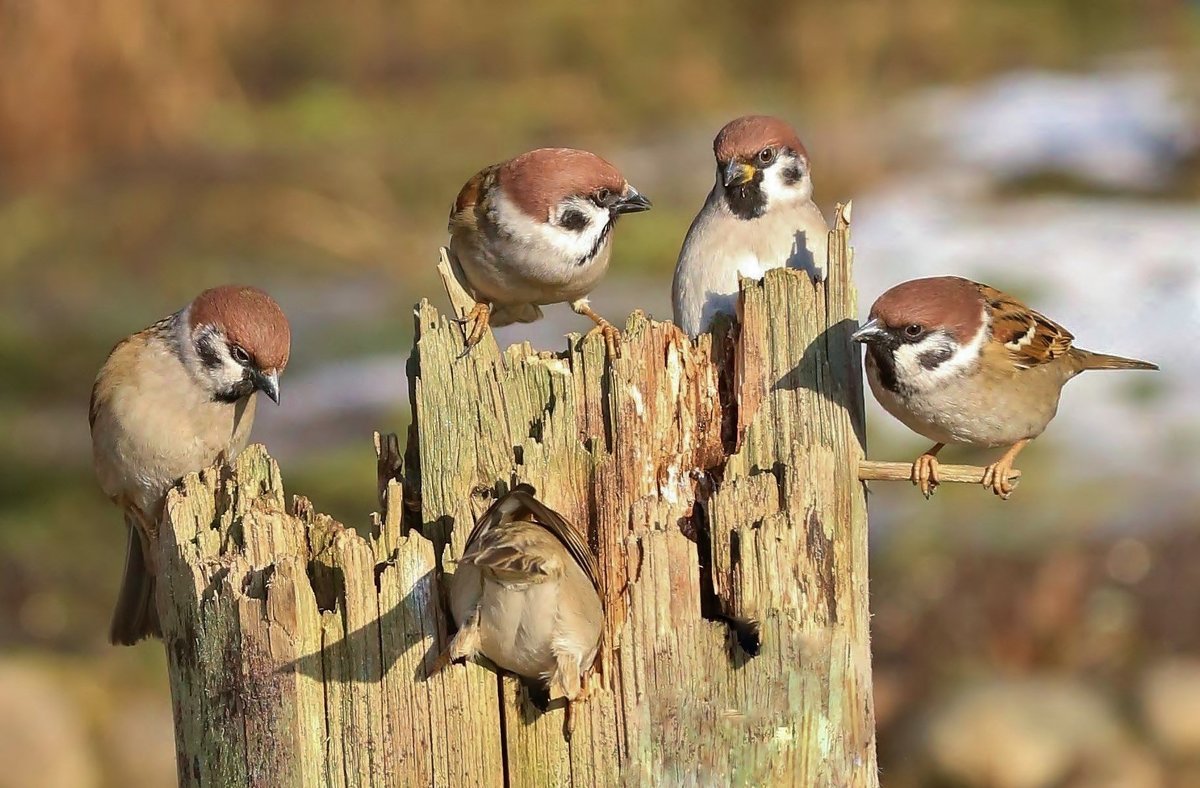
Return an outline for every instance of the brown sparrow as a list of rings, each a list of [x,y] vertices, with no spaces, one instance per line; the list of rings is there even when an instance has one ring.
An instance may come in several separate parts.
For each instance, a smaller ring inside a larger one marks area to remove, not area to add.
[[[154,592],[156,540],[166,492],[186,474],[203,469],[223,457],[229,460],[247,445],[255,409],[256,390],[279,402],[279,375],[289,361],[290,325],[276,302],[267,293],[253,287],[223,286],[202,292],[190,305],[116,344],[97,376],[91,395],[90,418],[94,464],[102,490],[124,511],[127,528],[127,552],[124,576],[110,631],[112,644],[132,645],[144,637],[160,635]]]
[[[985,447],[1008,447],[999,460],[988,466],[981,482],[1005,499],[1014,489],[1009,477],[1016,456],[1030,441],[1042,433],[1056,413],[1063,385],[1080,372],[1095,369],[1158,369],[1155,364],[1072,348],[1073,336],[1067,330],[1003,292],[963,278],[946,276],[913,280],[893,287],[877,299],[870,311],[868,322],[852,335],[855,340],[867,344],[866,371],[872,392],[883,407],[908,427],[936,443],[913,462],[912,480],[928,498],[938,483],[937,453],[949,442]]]
[[[717,167],[715,183],[705,203],[691,225],[680,252],[673,280],[674,320],[692,338],[707,330],[713,317],[718,313],[735,314],[740,276],[760,279],[768,269],[787,267],[803,269],[820,279],[827,264],[828,225],[813,199],[808,155],[796,133],[786,122],[770,116],[740,117],[724,126],[713,141]]]
[[[521,484],[497,500],[476,523],[457,566],[450,587],[450,609],[459,628],[442,661],[468,659],[480,653],[502,669],[548,685],[550,698],[566,697],[570,702],[586,696],[586,677],[595,662],[601,639],[604,619],[596,560],[586,541],[570,523],[536,499],[533,487]]]
[[[462,283],[478,303],[460,322],[473,324],[467,338],[464,353],[480,341],[487,327],[532,322],[542,316],[540,305],[568,302],[573,310],[593,320],[612,348],[617,333],[615,328],[591,309],[586,298],[608,268],[614,225],[620,215],[649,210],[651,202],[632,187],[614,166],[592,153],[564,148],[542,148],[481,170],[463,186],[449,214],[450,256]]]

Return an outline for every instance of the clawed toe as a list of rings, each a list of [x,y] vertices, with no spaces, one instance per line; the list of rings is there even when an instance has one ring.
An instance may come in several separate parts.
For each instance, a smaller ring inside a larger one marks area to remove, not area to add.
[[[918,486],[925,499],[929,499],[940,483],[938,464],[935,454],[942,447],[939,445],[930,451],[919,456],[913,463],[910,477],[913,484]]]
[[[479,343],[489,327],[490,319],[490,305],[483,303],[477,303],[461,318],[451,318],[456,323],[465,328],[470,322],[471,328],[465,338],[465,347],[457,358],[462,358],[468,354],[473,347]]]
[[[589,331],[589,335],[598,331],[603,335],[607,350],[610,356],[614,358],[619,357],[619,351],[620,331],[611,324],[606,321],[598,324],[593,330]]]
[[[1015,485],[1010,479],[1012,469],[1011,465],[1000,462],[996,462],[986,467],[981,481],[983,486],[990,488],[992,492],[1003,500],[1007,500],[1015,489]]]

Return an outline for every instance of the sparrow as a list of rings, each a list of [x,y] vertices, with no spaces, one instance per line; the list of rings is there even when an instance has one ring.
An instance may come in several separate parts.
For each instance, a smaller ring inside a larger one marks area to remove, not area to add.
[[[717,165],[714,185],[686,235],[675,269],[672,290],[675,323],[692,338],[707,330],[713,317],[719,313],[735,315],[740,276],[761,279],[767,270],[782,267],[804,269],[816,278],[822,278],[827,263],[828,225],[813,199],[808,153],[792,127],[776,117],[753,115],[734,119],[718,132],[713,145]]]
[[[551,698],[566,697],[569,703],[587,696],[586,676],[594,665],[601,641],[604,616],[596,558],[581,534],[566,520],[537,500],[533,487],[523,483],[498,499],[480,518],[469,536],[450,585],[450,609],[458,628],[441,663],[466,659],[481,654],[502,669],[547,685]]]
[[[567,302],[574,311],[593,320],[612,349],[619,332],[591,309],[586,297],[606,271],[611,253],[613,227],[621,215],[649,210],[651,202],[630,185],[612,164],[589,152],[564,148],[541,148],[484,169],[465,183],[452,207],[448,223],[450,256],[459,279],[477,303],[459,322],[473,325],[467,336],[464,354],[480,340],[488,327],[533,322],[542,316],[540,305]]]
[[[279,403],[279,377],[289,360],[290,326],[278,304],[266,293],[254,287],[223,286],[203,291],[188,306],[117,343],[98,374],[91,395],[89,413],[95,470],[103,492],[123,510],[127,531],[127,549],[123,579],[110,629],[110,641],[115,645],[132,645],[144,637],[161,636],[154,595],[156,542],[166,494],[185,475],[236,456],[248,442],[255,411],[255,393],[260,391]]]
[[[1157,370],[1153,363],[1073,348],[1071,332],[1011,296],[989,286],[958,277],[944,276],[909,281],[893,287],[876,300],[865,323],[851,337],[866,346],[866,373],[873,395],[890,414],[935,444],[913,462],[911,479],[928,498],[938,483],[937,453],[949,442],[984,447],[1007,447],[1000,459],[987,467],[981,483],[1003,499],[1015,488],[1009,478],[1017,454],[1045,429],[1056,413],[1064,384],[1083,371],[1109,369]]]

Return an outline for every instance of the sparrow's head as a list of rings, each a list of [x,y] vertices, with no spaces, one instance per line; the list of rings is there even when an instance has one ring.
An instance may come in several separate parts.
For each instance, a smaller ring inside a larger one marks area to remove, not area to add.
[[[233,402],[261,390],[275,402],[279,402],[279,376],[287,365],[290,349],[290,326],[277,301],[260,289],[246,286],[226,285],[206,290],[197,297],[186,311],[188,340],[184,347],[184,361],[217,401]]]
[[[516,208],[516,212],[504,211],[512,232],[528,231],[545,240],[565,255],[586,262],[608,240],[610,231],[620,215],[648,210],[652,203],[632,187],[612,164],[589,152],[563,148],[542,148],[523,154],[502,164],[497,171],[497,180],[504,202]]]
[[[880,373],[881,382],[891,390],[907,389],[911,391],[927,390],[972,367],[977,361],[987,338],[989,320],[985,302],[976,283],[957,277],[933,277],[909,281],[893,287],[878,298],[871,308],[868,321],[853,334],[853,339],[866,345]]]
[[[731,211],[740,218],[751,219],[761,216],[774,204],[809,200],[813,194],[807,152],[793,128],[784,121],[771,116],[749,115],[732,120],[718,133],[714,141],[714,152],[717,164],[717,182]]]

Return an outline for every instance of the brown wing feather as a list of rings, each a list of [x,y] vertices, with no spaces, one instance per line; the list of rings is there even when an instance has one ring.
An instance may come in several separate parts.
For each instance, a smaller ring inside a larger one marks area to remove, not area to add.
[[[986,285],[979,285],[980,292],[986,300],[992,323],[992,340],[1003,348],[1014,365],[1019,368],[1026,369],[1047,363],[1066,354],[1070,349],[1074,338],[1072,334],[1060,325],[1011,296]]]
[[[494,177],[497,166],[493,165],[478,172],[467,181],[458,194],[449,214],[448,223],[448,231],[453,232],[453,226],[456,217],[467,211],[474,211],[479,203],[487,181]]]
[[[599,594],[600,590],[598,563],[592,551],[579,531],[564,518],[536,499],[534,490],[529,484],[521,484],[499,498],[478,520],[464,547],[464,554],[468,553],[476,543],[481,541],[490,530],[506,526],[515,521],[530,517],[559,540],[586,574]]]
[[[490,530],[479,537],[469,553],[465,553],[461,561],[480,567],[487,567],[500,576],[516,576],[529,579],[540,577],[547,579],[551,577],[561,575],[562,565],[558,559],[549,560],[507,542],[503,531],[498,532]],[[531,523],[524,523],[535,530],[539,527]]]

